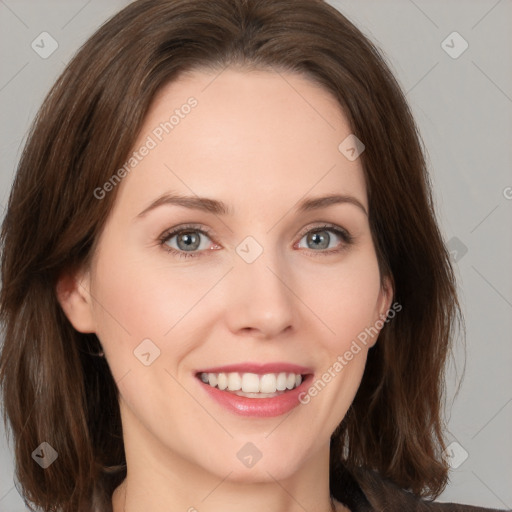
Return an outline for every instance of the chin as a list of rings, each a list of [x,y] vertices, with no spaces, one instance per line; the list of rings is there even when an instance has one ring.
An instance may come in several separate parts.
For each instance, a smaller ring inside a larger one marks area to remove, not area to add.
[[[227,480],[240,483],[265,483],[286,480],[295,474],[307,461],[308,457],[304,451],[304,445],[300,443],[294,443],[296,447],[286,446],[282,443],[269,443],[259,442],[256,438],[253,442],[246,439],[234,442],[235,447],[213,456],[209,461],[202,461],[201,466],[222,478],[229,474]],[[223,461],[216,465],[214,461]]]

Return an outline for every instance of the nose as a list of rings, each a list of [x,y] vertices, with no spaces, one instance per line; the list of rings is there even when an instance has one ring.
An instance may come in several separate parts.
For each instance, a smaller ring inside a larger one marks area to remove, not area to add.
[[[263,339],[274,339],[296,327],[297,299],[293,292],[293,284],[290,271],[285,271],[285,263],[277,258],[268,256],[266,250],[255,261],[249,263],[240,258],[236,257],[235,266],[228,276],[225,291],[226,307],[224,316],[231,332]]]

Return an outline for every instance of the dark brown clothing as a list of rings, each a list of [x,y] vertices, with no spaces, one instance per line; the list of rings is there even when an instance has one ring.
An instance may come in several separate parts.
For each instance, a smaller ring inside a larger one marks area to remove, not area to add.
[[[512,512],[512,509],[495,509],[479,507],[464,504],[444,503],[425,500],[401,488],[389,480],[382,477],[376,471],[362,471],[352,474],[342,468],[338,470],[337,478],[331,478],[331,494],[353,512],[497,512]]]

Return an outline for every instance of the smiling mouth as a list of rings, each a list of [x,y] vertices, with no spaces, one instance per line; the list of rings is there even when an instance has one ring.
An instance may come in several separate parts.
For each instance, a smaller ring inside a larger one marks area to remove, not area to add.
[[[269,373],[264,374],[233,372],[210,373],[202,372],[196,374],[196,377],[201,380],[204,384],[222,391],[239,396],[250,398],[272,398],[286,393],[298,387],[308,375],[299,374],[291,372]]]

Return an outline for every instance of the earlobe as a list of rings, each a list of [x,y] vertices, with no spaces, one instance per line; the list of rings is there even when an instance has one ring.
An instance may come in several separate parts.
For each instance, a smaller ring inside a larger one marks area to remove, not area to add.
[[[92,308],[92,299],[89,290],[90,279],[89,278],[89,273],[81,272],[73,273],[65,272],[58,278],[55,290],[57,298],[67,318],[76,330],[83,333],[91,333],[95,332],[94,318]]]

